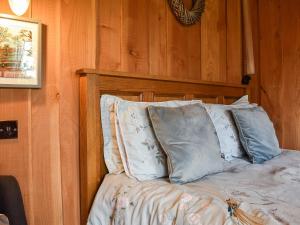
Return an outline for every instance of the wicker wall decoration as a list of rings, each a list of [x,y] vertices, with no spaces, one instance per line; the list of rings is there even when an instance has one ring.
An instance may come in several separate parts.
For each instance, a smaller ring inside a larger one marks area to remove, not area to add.
[[[204,11],[205,7],[205,0],[191,0],[193,1],[193,5],[191,10],[186,9],[184,5],[183,0],[168,0],[170,6],[177,20],[181,23],[185,25],[192,25],[199,21],[201,16]]]

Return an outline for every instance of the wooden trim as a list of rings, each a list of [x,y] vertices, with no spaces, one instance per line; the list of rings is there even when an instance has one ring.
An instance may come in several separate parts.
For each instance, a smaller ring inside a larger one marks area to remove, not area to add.
[[[89,69],[84,69],[77,72],[80,76],[80,182],[81,224],[86,224],[89,211],[97,190],[107,172],[104,160],[102,132],[100,121],[100,98],[102,94],[111,94],[119,96],[126,99],[133,99],[137,101],[145,101],[152,102],[156,99],[160,100],[181,99],[202,99],[205,101],[215,103],[228,103],[239,98],[249,92],[247,86],[214,82],[208,82],[185,80],[172,80],[168,78],[148,77],[141,75],[117,72],[98,71]]]
[[[118,77],[124,77],[139,78],[147,80],[169,81],[176,82],[184,83],[205,84],[220,86],[235,87],[239,87],[243,88],[244,87],[248,87],[245,85],[241,85],[232,83],[214,82],[207,81],[203,81],[188,79],[177,79],[171,78],[166,76],[164,77],[157,75],[153,75],[138,73],[132,73],[113,71],[101,71],[93,69],[81,69],[75,72],[81,76],[86,76],[87,74],[102,75]]]

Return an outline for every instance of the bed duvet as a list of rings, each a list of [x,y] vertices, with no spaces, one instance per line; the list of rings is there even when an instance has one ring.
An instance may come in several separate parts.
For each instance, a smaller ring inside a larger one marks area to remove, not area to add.
[[[233,199],[239,203],[239,208],[249,215],[259,218],[266,224],[300,225],[300,152],[292,151],[284,151],[283,154],[261,165],[253,165],[244,160],[235,160],[229,164],[224,172],[206,177],[198,181],[183,185],[170,184],[168,180],[164,179],[142,182],[137,181],[129,178],[124,174],[118,175],[107,175],[98,191],[91,210],[87,225],[207,225],[238,224],[238,220],[230,214],[226,200]]]

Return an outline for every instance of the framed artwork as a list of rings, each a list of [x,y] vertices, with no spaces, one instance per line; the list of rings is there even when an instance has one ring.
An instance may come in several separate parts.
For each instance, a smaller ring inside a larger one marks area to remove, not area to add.
[[[42,26],[40,22],[29,19],[26,19],[0,14],[0,87],[13,88],[41,88],[42,64]]]

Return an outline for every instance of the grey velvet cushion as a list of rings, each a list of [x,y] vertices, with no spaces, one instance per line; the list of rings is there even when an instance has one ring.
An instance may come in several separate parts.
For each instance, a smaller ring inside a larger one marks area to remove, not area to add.
[[[266,112],[260,107],[254,107],[256,108],[242,109],[232,109],[232,114],[238,129],[239,133],[240,140],[245,150],[249,157],[251,162],[259,164],[271,159],[276,156],[282,153],[281,152],[278,141],[273,124],[269,118]]]
[[[221,157],[220,148],[216,132],[212,122],[205,108],[200,104],[194,104],[175,108],[149,106],[148,110],[155,134],[167,156],[169,175],[171,183],[187,183],[201,178],[209,174],[223,171],[224,161]]]

